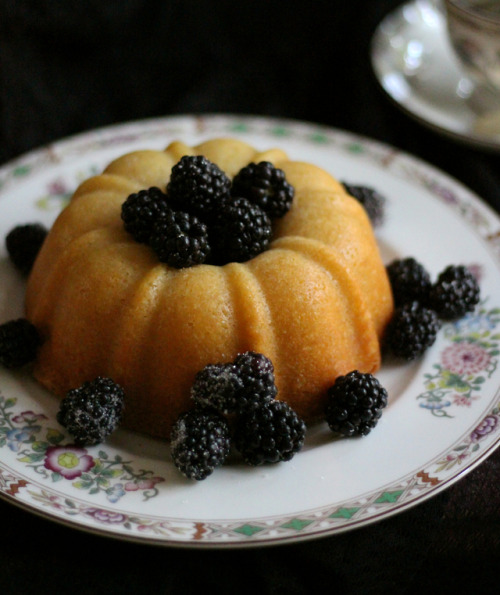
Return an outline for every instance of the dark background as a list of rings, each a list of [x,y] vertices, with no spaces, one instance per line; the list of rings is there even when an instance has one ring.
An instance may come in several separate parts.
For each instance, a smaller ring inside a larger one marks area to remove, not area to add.
[[[379,21],[400,2],[393,0],[359,0],[320,2],[230,2],[226,0],[199,2],[150,0],[63,2],[36,0],[0,0],[0,165],[25,152],[68,135],[109,124],[157,116],[193,113],[236,113],[293,118],[322,123],[373,137],[412,153],[458,178],[500,212],[500,157],[444,138],[401,113],[380,90],[369,65],[369,41]],[[211,588],[220,593],[310,593],[324,588],[334,593],[407,593],[448,591],[494,593],[499,580],[500,542],[500,457],[498,452],[452,487],[417,507],[376,524],[338,536],[286,546],[227,551],[197,551],[163,548],[116,541],[65,528],[0,501],[0,580],[3,593],[181,593],[192,593]]]

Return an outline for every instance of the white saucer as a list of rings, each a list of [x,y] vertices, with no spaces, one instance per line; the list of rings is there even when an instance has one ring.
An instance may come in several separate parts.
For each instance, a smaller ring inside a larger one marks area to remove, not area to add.
[[[448,40],[444,15],[434,8],[430,0],[412,0],[392,12],[381,22],[372,39],[371,54],[373,70],[383,88],[399,107],[421,122],[437,131],[467,143],[496,151],[500,150],[500,120],[496,124],[496,131],[490,134],[491,124],[478,117],[471,107],[472,85],[462,72]]]

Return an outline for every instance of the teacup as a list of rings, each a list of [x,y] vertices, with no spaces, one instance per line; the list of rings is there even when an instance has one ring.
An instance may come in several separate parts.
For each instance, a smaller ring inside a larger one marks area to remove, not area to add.
[[[446,11],[448,31],[451,43],[468,79],[474,84],[475,90],[471,98],[475,110],[481,114],[500,113],[500,0],[444,0]]]

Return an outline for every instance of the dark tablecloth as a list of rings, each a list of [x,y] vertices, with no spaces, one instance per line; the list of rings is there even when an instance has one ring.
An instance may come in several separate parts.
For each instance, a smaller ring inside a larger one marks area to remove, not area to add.
[[[379,21],[400,2],[393,0],[359,0],[320,2],[191,2],[150,0],[63,2],[51,0],[0,0],[0,163],[61,137],[112,123],[182,113],[236,113],[293,118],[318,122],[379,139],[420,157],[462,181],[500,212],[500,156],[452,141],[419,124],[396,108],[379,88],[369,65],[369,41]],[[497,593],[500,555],[500,450],[451,487],[420,505],[378,523],[332,537],[284,546],[225,551],[198,551],[150,546],[113,540],[67,528],[0,501],[0,586],[5,595],[17,593],[192,593],[212,588],[217,593],[311,593],[323,589],[336,593],[435,593],[452,589],[475,593]]]

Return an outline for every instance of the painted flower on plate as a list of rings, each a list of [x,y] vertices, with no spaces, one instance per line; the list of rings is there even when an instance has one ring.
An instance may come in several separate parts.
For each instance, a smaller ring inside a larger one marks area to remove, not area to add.
[[[459,406],[461,406],[470,407],[473,400],[475,400],[479,397],[472,397],[467,395],[459,394],[454,394],[453,397],[453,404]]]
[[[424,403],[420,403],[420,407],[431,410],[440,410],[446,407],[452,406],[450,401],[441,402],[439,401],[428,401]]]
[[[128,481],[123,488],[127,491],[148,490],[154,488],[156,484],[164,481],[164,479],[160,477],[151,477],[153,478],[144,479],[137,481]]]
[[[26,426],[21,428],[13,428],[7,432],[6,437],[7,444],[11,451],[18,452],[24,444],[28,444],[32,442],[36,433],[40,430],[40,426]]]
[[[32,424],[40,420],[48,420],[47,416],[43,414],[37,414],[30,410],[24,411],[17,415],[12,418],[12,421],[16,423],[23,423]]]
[[[446,369],[456,374],[463,375],[475,374],[487,368],[491,360],[490,354],[482,347],[479,344],[466,341],[462,342],[454,343],[444,349],[441,356],[442,366]]]
[[[482,309],[480,310],[467,313],[465,316],[453,322],[451,327],[456,334],[461,335],[465,333],[476,333],[486,331],[492,331],[498,323],[497,315],[498,311],[486,311]]]
[[[70,445],[66,446],[54,446],[47,449],[44,461],[44,466],[51,471],[58,473],[66,479],[74,479],[82,475],[82,473],[89,471],[95,464],[94,458],[87,454],[86,449]]]
[[[57,195],[68,193],[70,192],[70,189],[65,182],[60,178],[58,178],[53,180],[48,184],[47,189],[50,194]]]
[[[472,433],[470,437],[472,442],[477,442],[484,438],[488,435],[496,431],[499,421],[499,416],[492,414],[484,418],[481,422],[475,429]]]
[[[122,513],[114,512],[102,509],[94,508],[90,508],[86,510],[86,514],[92,517],[96,520],[103,523],[112,524],[120,524],[124,522],[127,518]]]
[[[438,196],[446,203],[452,205],[459,205],[459,200],[454,192],[449,188],[441,184],[437,181],[432,179],[424,178],[423,182],[426,186]]]
[[[446,460],[450,463],[457,463],[461,464],[464,460],[466,460],[469,455],[469,453],[465,452],[461,452],[463,453],[457,454],[455,453],[447,455]]]
[[[121,497],[125,495],[125,491],[123,487],[123,484],[119,483],[117,483],[111,487],[106,490],[107,499],[112,503],[116,503]]]

